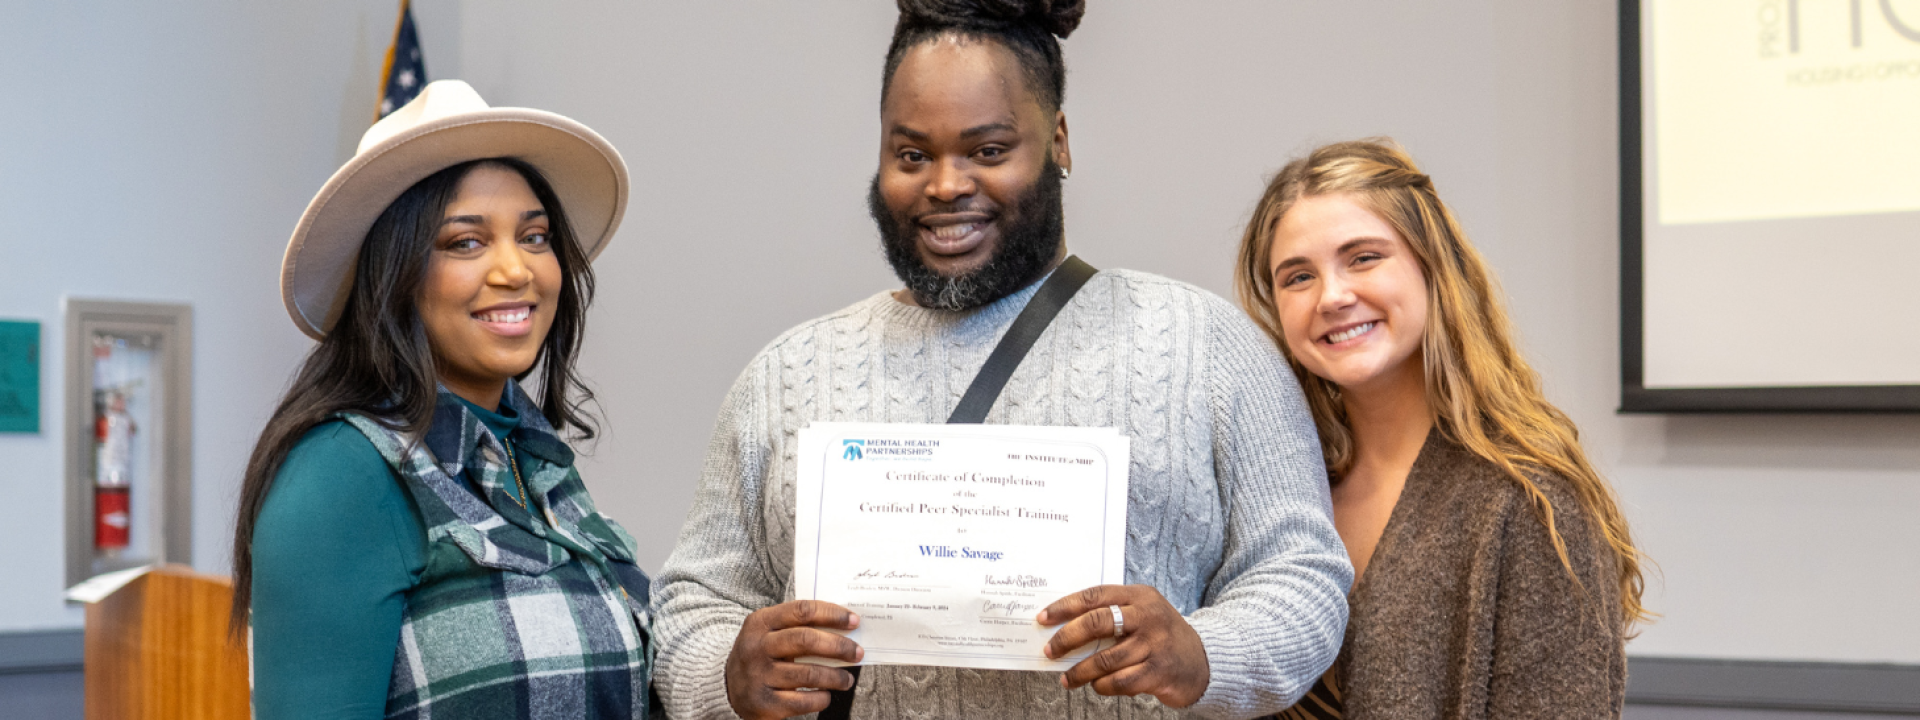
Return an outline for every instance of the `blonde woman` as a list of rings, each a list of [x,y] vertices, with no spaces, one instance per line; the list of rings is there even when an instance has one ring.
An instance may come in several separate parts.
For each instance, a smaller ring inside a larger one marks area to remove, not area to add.
[[[1305,388],[1327,460],[1337,527],[1357,573],[1343,648],[1332,670],[1285,717],[1611,717],[1620,714],[1625,688],[1624,640],[1633,623],[1645,619],[1639,556],[1610,487],[1586,459],[1570,419],[1544,398],[1537,374],[1519,354],[1491,274],[1424,173],[1390,140],[1330,144],[1288,164],[1270,183],[1243,237],[1236,282],[1240,302],[1285,354]]]

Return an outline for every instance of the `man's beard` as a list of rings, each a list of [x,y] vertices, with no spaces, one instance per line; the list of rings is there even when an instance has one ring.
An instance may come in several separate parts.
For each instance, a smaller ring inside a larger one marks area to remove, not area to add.
[[[920,306],[948,310],[965,310],[984,306],[1018,291],[1040,278],[1056,258],[1063,242],[1062,197],[1059,167],[1048,157],[1038,179],[1014,203],[1013,208],[989,208],[1001,236],[989,259],[977,269],[952,277],[941,275],[922,261],[917,240],[921,227],[911,216],[895,213],[883,202],[877,173],[868,194],[869,211],[878,228],[889,263]],[[977,194],[957,204],[935,206],[931,212],[956,212],[981,209],[987,203]]]

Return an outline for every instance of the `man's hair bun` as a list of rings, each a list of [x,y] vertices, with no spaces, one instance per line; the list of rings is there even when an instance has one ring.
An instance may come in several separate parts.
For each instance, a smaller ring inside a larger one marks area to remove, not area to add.
[[[968,29],[1004,30],[1016,25],[1031,25],[1063,40],[1078,27],[1085,12],[1085,0],[896,0],[903,25],[940,26]]]
[[[1000,43],[1015,55],[1028,85],[1043,108],[1050,113],[1058,110],[1065,96],[1066,72],[1060,41],[1076,30],[1085,12],[1085,0],[895,0],[900,11],[883,76],[882,97],[883,107],[896,72],[907,50],[920,43],[951,35]]]

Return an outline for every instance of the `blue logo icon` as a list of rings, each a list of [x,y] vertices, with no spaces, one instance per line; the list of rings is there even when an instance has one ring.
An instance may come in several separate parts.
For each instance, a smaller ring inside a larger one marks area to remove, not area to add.
[[[848,439],[843,441],[845,448],[843,458],[847,460],[859,460],[863,458],[863,448],[865,441],[856,439]]]

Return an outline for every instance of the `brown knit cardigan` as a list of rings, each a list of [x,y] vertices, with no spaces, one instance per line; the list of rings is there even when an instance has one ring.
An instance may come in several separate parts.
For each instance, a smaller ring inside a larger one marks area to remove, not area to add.
[[[1451,442],[1436,428],[1423,446],[1364,575],[1349,596],[1351,615],[1337,665],[1347,718],[1618,718],[1624,701],[1626,669],[1615,558],[1563,478],[1551,475],[1535,479],[1554,507],[1555,522],[1581,586],[1577,586],[1559,560],[1525,490],[1493,464]]]

